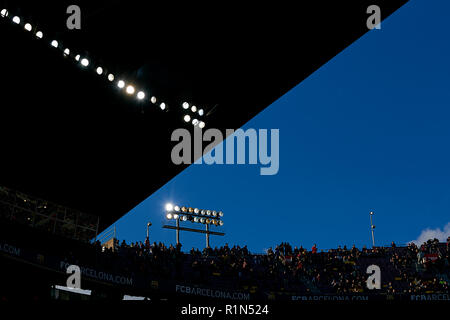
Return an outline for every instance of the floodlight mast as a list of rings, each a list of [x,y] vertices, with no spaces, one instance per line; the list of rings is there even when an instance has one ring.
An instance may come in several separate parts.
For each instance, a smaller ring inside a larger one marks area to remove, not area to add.
[[[210,248],[209,237],[209,224],[206,224],[206,233],[207,231],[206,236],[206,248]]]
[[[375,246],[374,233],[375,226],[373,224],[372,217],[374,214],[374,213],[372,210],[370,213],[370,224],[371,228],[372,242],[372,248],[376,247]]]
[[[149,222],[147,224],[147,235],[146,239],[149,239],[149,229],[152,224],[153,223]]]
[[[179,220],[179,216],[176,220],[176,241],[177,247],[180,243],[179,233],[180,231]]]
[[[200,233],[204,233],[206,237],[206,248],[210,248],[210,235],[215,235],[224,236],[226,233],[211,231],[209,224],[213,224],[217,226],[223,226],[223,221],[221,220],[223,216],[223,212],[221,211],[218,212],[209,210],[202,210],[184,207],[174,206],[171,204],[167,204],[165,210],[166,208],[166,218],[169,220],[175,219],[175,226],[171,225],[163,225],[163,228],[168,229],[176,230],[176,243],[178,247],[180,244],[180,231],[186,231]],[[180,227],[180,221],[187,221],[203,223],[205,224],[206,229],[202,230],[190,228]],[[208,218],[203,217],[206,214]]]

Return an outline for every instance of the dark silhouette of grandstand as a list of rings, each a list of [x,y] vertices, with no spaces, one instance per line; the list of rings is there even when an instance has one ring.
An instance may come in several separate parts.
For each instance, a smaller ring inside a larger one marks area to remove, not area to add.
[[[346,247],[323,251],[315,246],[309,250],[283,243],[263,254],[253,254],[244,246],[206,248],[202,251],[193,248],[188,252],[182,252],[181,247],[167,246],[161,243],[150,243],[148,239],[142,242],[129,244],[113,239],[113,245],[107,246],[95,240],[95,217],[76,212],[74,219],[59,219],[58,213],[74,213],[69,209],[1,187],[0,192],[0,249],[3,283],[0,293],[1,299],[23,298],[23,287],[31,288],[28,298],[45,300],[55,296],[55,285],[65,286],[67,278],[66,270],[69,265],[78,265],[82,270],[82,288],[91,290],[91,299],[109,298],[120,299],[126,294],[147,297],[152,299],[188,295],[192,297],[248,300],[279,300],[283,301],[301,298],[341,299],[358,297],[362,299],[409,299],[431,295],[437,299],[448,299],[450,270],[449,263],[449,243],[440,243],[436,240],[430,240],[419,247],[413,244],[401,248],[393,244],[389,247],[364,248]],[[369,290],[366,285],[367,275],[366,270],[369,265],[377,265],[381,268],[382,286],[380,290]]]

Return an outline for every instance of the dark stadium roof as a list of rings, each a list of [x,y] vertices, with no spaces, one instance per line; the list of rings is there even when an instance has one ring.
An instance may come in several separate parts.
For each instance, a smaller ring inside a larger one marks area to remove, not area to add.
[[[171,131],[185,125],[182,120],[181,101],[190,101],[212,113],[204,120],[209,128],[237,128],[241,126],[365,33],[368,4],[380,4],[383,19],[407,1],[341,1],[328,3],[307,1],[302,4],[257,4],[245,6],[228,2],[203,5],[188,3],[182,4],[148,1],[14,1],[0,1],[1,6],[30,23],[41,27],[45,38],[40,41],[5,19],[0,19],[1,59],[1,88],[0,131],[1,143],[0,184],[89,213],[101,216],[101,229],[105,228],[153,193],[186,167],[171,164],[170,152],[173,145],[170,141]],[[89,58],[93,65],[102,65],[115,74],[132,80],[153,95],[160,97],[172,108],[168,113],[148,104],[144,105],[144,114],[136,100],[119,93],[117,88],[92,72],[87,72],[48,45],[52,37],[63,45]],[[71,31],[66,28],[67,6],[78,3],[82,11],[82,31]],[[197,183],[193,180],[193,187],[201,191],[209,182]]]

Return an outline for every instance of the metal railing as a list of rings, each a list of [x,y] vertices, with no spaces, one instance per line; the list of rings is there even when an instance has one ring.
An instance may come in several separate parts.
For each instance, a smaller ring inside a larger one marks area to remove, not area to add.
[[[99,235],[97,236],[95,240],[101,242],[99,243],[103,244],[111,240],[116,238],[116,226],[114,225],[104,231]]]
[[[100,217],[83,213],[77,210],[72,209],[7,188],[0,185],[0,216],[5,219],[9,220],[32,227],[45,230],[51,233],[55,233],[79,240],[86,241],[97,235]]]

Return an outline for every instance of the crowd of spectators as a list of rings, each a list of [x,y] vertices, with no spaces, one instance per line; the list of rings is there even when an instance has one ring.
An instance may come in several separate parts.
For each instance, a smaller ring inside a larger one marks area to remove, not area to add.
[[[282,243],[272,248],[268,248],[264,254],[254,254],[246,247],[225,245],[218,248],[193,249],[183,252],[180,246],[167,245],[149,241],[128,243],[124,241],[108,248],[100,243],[67,245],[65,241],[54,241],[55,235],[38,234],[32,237],[36,240],[31,242],[25,238],[14,238],[14,224],[8,225],[12,222],[5,221],[4,235],[9,242],[19,247],[33,249],[44,256],[59,256],[63,261],[118,275],[182,282],[226,289],[284,293],[325,294],[349,294],[373,292],[368,289],[366,283],[368,276],[366,272],[368,266],[375,265],[380,266],[382,285],[380,293],[396,294],[447,293],[450,275],[449,256],[449,238],[445,244],[433,239],[419,246],[412,243],[406,246],[398,246],[393,243],[389,246],[370,248],[343,247],[327,250],[319,249],[316,244],[307,249],[301,246],[295,247],[288,243]],[[28,232],[39,232],[31,228]]]
[[[447,293],[450,273],[449,260],[449,240],[443,244],[436,240],[430,240],[419,247],[412,243],[405,247],[397,247],[393,242],[390,247],[361,248],[340,246],[336,249],[321,250],[315,245],[309,250],[302,247],[293,247],[288,243],[282,243],[273,248],[269,248],[265,254],[252,254],[247,247],[225,245],[219,248],[191,249],[187,254],[181,250],[181,246],[167,246],[162,243],[151,243],[147,241],[128,244],[123,241],[115,248],[106,249],[98,241],[95,245],[97,263],[112,271],[128,274],[147,274],[159,279],[168,279],[229,288],[231,289],[262,290],[269,292],[292,292],[330,294],[368,293],[366,282],[368,275],[366,271],[368,266],[374,264],[379,266],[382,272],[382,287],[380,292],[393,294],[398,293]]]
[[[394,242],[390,246],[358,249],[353,245],[350,249],[345,246],[327,250],[319,249],[315,243],[310,249],[282,243],[272,248],[268,248],[264,254],[252,254],[246,246],[241,247],[237,245],[231,247],[227,244],[218,248],[192,249],[188,252],[183,252],[180,245],[174,246],[161,243],[150,243],[148,238],[143,242],[127,243],[123,241],[112,246],[106,246],[97,241],[93,245],[87,244],[68,246],[53,239],[62,235],[54,232],[57,228],[56,219],[51,227],[52,231],[34,236],[34,241],[5,235],[19,247],[34,248],[43,256],[60,256],[66,263],[83,265],[94,269],[121,275],[136,276],[143,275],[152,279],[173,280],[215,287],[253,291],[296,293],[334,294],[365,293],[369,292],[366,283],[368,277],[367,266],[376,265],[381,269],[382,286],[380,292],[388,294],[448,293],[450,280],[449,251],[450,236],[445,243],[441,243],[436,239],[430,240],[418,246],[413,243],[403,246],[397,246]],[[26,225],[45,226],[36,222],[36,217],[44,216],[46,210],[52,209],[48,202],[35,202],[0,187],[0,219],[4,227],[3,233],[13,233],[20,217]],[[75,216],[63,209],[61,218],[67,225],[71,225],[67,219]],[[31,229],[26,233],[48,231],[47,227]],[[20,203],[21,209],[11,206],[11,200]],[[90,221],[87,216],[81,220]],[[62,230],[64,234],[69,230]]]

